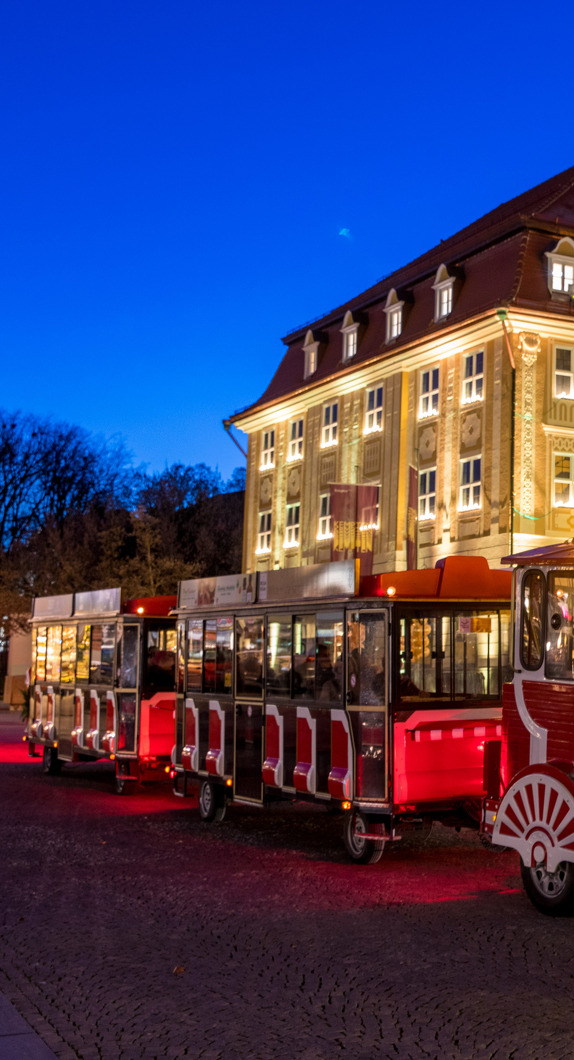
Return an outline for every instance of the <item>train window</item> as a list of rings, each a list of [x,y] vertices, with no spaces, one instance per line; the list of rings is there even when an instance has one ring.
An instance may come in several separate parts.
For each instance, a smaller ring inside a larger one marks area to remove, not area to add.
[[[237,618],[236,631],[236,693],[240,695],[261,698],[263,689],[263,619],[257,617]]]
[[[46,681],[51,682],[59,682],[60,676],[61,646],[62,627],[58,625],[48,627],[47,632],[46,655]]]
[[[189,622],[187,634],[187,691],[201,691],[202,687],[203,643],[203,621],[199,619],[194,619]]]
[[[89,661],[90,643],[91,627],[89,624],[83,625],[78,625],[77,636],[77,647],[76,676],[78,681],[87,681],[89,677]]]
[[[433,616],[425,617],[413,616],[400,620],[400,652],[401,656],[400,687],[401,698],[409,699],[422,693],[437,694],[437,669],[440,689],[442,679],[443,627],[440,619]],[[450,678],[449,680],[448,694],[450,694]]]
[[[113,662],[115,646],[115,623],[105,623],[93,626],[90,659],[90,681],[95,683],[111,685],[113,677]]]
[[[216,642],[216,691],[220,693],[231,693],[232,679],[233,630],[233,617],[221,617],[217,619]]]
[[[185,660],[185,624],[182,622],[177,625],[177,692],[181,694],[184,690]]]
[[[524,576],[522,586],[521,632],[521,663],[527,670],[538,670],[542,663],[544,650],[544,596],[545,584],[544,577],[540,571],[530,569]]]
[[[206,692],[214,692],[216,688],[216,636],[217,628],[215,619],[209,619],[205,621],[204,641],[203,664],[203,690]]]
[[[274,694],[290,697],[291,689],[292,649],[292,621],[291,616],[279,616],[268,620],[266,661],[267,665],[266,682],[267,695]]]
[[[546,647],[546,676],[553,679],[573,679],[573,621],[574,599],[574,572],[563,573],[551,572],[548,577],[548,597]]]
[[[31,644],[32,652],[31,679],[32,684],[36,681],[37,661],[37,627],[33,627],[32,630],[32,646]]]
[[[61,671],[61,682],[65,684],[73,684],[75,676],[76,648],[76,630],[74,626],[64,626],[62,632]]]
[[[118,687],[128,689],[137,687],[137,679],[138,648],[139,634],[139,627],[135,625],[125,625],[118,628],[117,673],[116,682]]]
[[[173,691],[175,687],[176,629],[167,629],[161,626],[150,625],[147,630],[147,646],[144,682],[147,693],[152,695],[160,691]]]
[[[317,700],[341,701],[342,693],[343,617],[342,613],[319,613],[317,617],[316,638],[316,696]]]
[[[315,699],[315,635],[316,631],[314,615],[305,615],[303,616],[295,616],[293,624],[293,699]]]
[[[508,667],[509,638],[506,636],[504,643],[500,642],[499,615],[495,612],[476,612],[455,616],[455,694],[464,696],[477,697],[501,694],[499,659],[503,666]]]
[[[121,694],[119,698],[118,748],[118,750],[132,752],[135,750],[136,717],[136,696],[133,694]]]
[[[348,679],[348,699],[350,703],[368,706],[380,706],[385,704],[385,668],[386,630],[385,615],[365,612],[358,615],[349,616],[348,627],[348,657],[347,661]]]
[[[41,681],[45,681],[46,669],[46,657],[47,635],[47,627],[38,627],[36,641],[36,662],[35,666],[36,676],[36,680]]]

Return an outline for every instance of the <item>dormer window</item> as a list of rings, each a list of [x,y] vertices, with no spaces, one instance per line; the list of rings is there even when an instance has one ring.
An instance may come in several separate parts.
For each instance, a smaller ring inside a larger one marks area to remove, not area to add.
[[[318,364],[318,359],[319,341],[316,340],[312,330],[310,328],[307,332],[303,348],[304,356],[304,378],[306,379],[317,371]]]
[[[352,312],[348,311],[345,315],[341,331],[343,338],[343,349],[342,358],[345,363],[352,359],[356,355],[358,347],[358,339],[359,321],[354,319]]]
[[[574,294],[574,241],[567,237],[558,241],[554,250],[546,254],[548,261],[548,275],[547,280],[549,289],[552,294]]]
[[[391,289],[388,295],[384,311],[386,314],[386,342],[389,343],[397,339],[400,335],[402,331],[403,321],[403,312],[404,302],[399,300],[395,289]]]
[[[453,305],[453,299],[454,277],[449,276],[446,266],[443,264],[438,268],[433,287],[435,294],[435,309],[434,318],[436,322],[449,316],[452,311]]]

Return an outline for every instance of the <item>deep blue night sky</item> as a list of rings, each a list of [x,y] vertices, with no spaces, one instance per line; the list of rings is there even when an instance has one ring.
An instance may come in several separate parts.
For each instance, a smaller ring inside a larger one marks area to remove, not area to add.
[[[540,6],[485,2],[478,9],[456,3],[391,5],[371,0],[290,0],[289,4],[128,0],[22,0],[4,6],[0,21],[0,77],[2,109],[0,316],[2,360],[1,405],[79,424],[94,432],[123,435],[135,461],[155,472],[174,462],[210,464],[227,477],[242,458],[223,431],[221,420],[260,397],[282,354],[282,335],[329,310],[502,202],[572,165],[571,7],[555,3],[546,22]]]

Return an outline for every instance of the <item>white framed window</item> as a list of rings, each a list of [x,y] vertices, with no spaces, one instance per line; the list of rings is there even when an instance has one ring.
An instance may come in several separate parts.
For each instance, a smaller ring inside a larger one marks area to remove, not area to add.
[[[325,540],[333,537],[331,529],[331,492],[320,494],[319,517],[319,522],[318,527],[317,540]]]
[[[439,409],[439,367],[423,370],[420,374],[419,418],[426,418],[430,416],[438,415]]]
[[[259,513],[259,526],[256,553],[259,555],[271,552],[271,522],[272,518],[271,511]]]
[[[384,309],[386,316],[386,342],[388,343],[393,341],[401,335],[403,324],[403,312],[404,302],[399,300],[395,289],[394,288],[389,291]]]
[[[260,470],[273,468],[275,463],[275,432],[274,429],[263,432],[261,443],[261,455]]]
[[[436,468],[430,468],[419,473],[419,496],[418,513],[419,521],[426,521],[435,519],[436,513]]]
[[[435,294],[435,312],[434,316],[435,322],[447,317],[452,312],[453,302],[454,277],[449,277],[447,267],[443,264],[438,268],[433,287]]]
[[[484,382],[484,354],[482,350],[474,353],[465,355],[463,361],[463,376],[462,403],[466,404],[478,401],[483,400]]]
[[[459,506],[460,511],[479,509],[481,505],[481,456],[460,460],[460,483]]]
[[[304,422],[302,418],[289,423],[289,431],[287,461],[291,462],[302,459],[303,455],[303,446]]]
[[[299,545],[300,521],[300,504],[295,504],[291,505],[287,505],[286,512],[286,530],[284,544],[284,548],[291,548]]]
[[[557,346],[554,351],[555,361],[554,384],[554,391],[555,397],[560,398],[574,399],[574,350],[569,347]]]
[[[367,434],[379,431],[382,431],[383,413],[383,385],[366,390],[365,407],[365,416],[364,433]]]
[[[336,402],[323,407],[322,433],[321,436],[321,448],[326,448],[337,444],[338,414],[338,403]]]
[[[316,372],[318,365],[318,359],[319,341],[316,341],[312,329],[309,329],[306,334],[305,341],[303,346],[304,358],[304,377],[307,378]]]
[[[354,327],[346,331],[343,336],[343,359],[345,362],[351,359],[356,355],[358,342],[357,327]]]
[[[387,342],[392,341],[400,336],[402,329],[402,306],[390,310],[387,315]]]
[[[569,293],[574,294],[574,242],[569,236],[559,240],[552,252],[547,252],[548,266],[548,286],[551,293]]]
[[[574,507],[574,457],[571,455],[554,453],[554,470],[553,507]]]

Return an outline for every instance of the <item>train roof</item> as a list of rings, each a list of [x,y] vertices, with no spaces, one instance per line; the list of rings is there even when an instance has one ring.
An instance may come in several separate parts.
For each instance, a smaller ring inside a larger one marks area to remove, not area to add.
[[[32,619],[38,621],[90,618],[98,617],[109,618],[123,614],[167,617],[177,605],[177,596],[141,597],[123,601],[120,587],[34,598],[32,608]]]
[[[504,557],[501,562],[507,564],[521,567],[542,565],[574,567],[574,540],[544,546],[540,546],[530,550]]]

